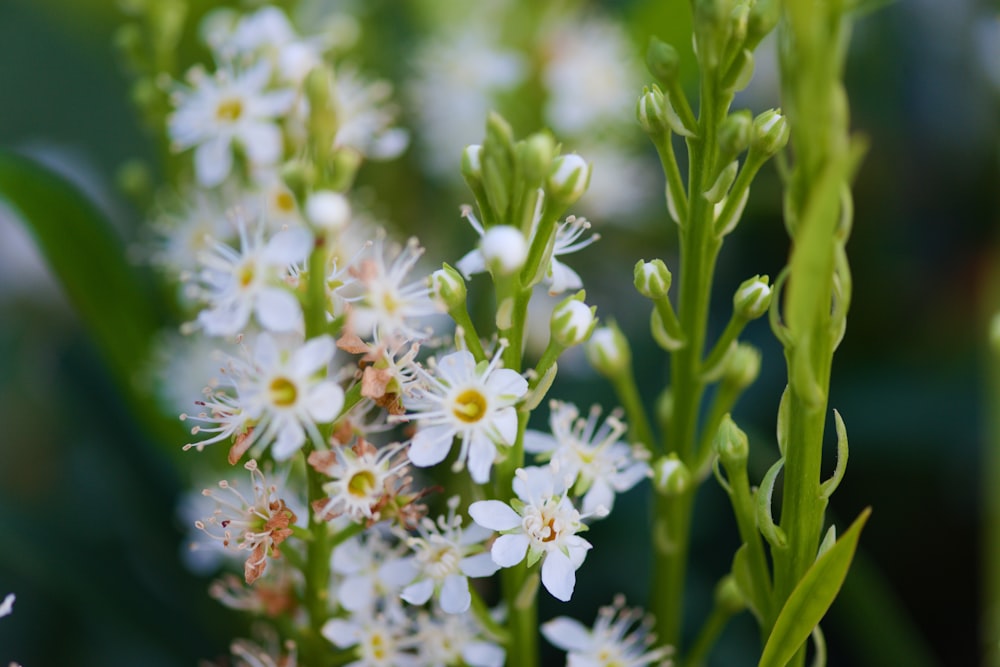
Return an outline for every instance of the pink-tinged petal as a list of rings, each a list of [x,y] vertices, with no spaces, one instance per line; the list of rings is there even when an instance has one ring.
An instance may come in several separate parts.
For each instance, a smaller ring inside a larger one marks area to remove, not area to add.
[[[321,630],[321,634],[339,648],[345,648],[357,644],[359,640],[359,627],[353,623],[339,619],[329,619],[323,626]]]
[[[577,620],[566,617],[558,617],[545,623],[541,627],[541,632],[548,642],[565,651],[586,652],[592,648],[593,640],[589,629]]]
[[[248,122],[239,131],[239,139],[252,166],[266,166],[276,164],[283,154],[283,139],[280,129],[272,123],[266,122]]]
[[[299,301],[289,292],[280,288],[264,288],[258,295],[255,301],[254,308],[257,319],[264,328],[270,331],[283,332],[301,330],[303,318]]]
[[[291,372],[295,377],[307,376],[325,367],[333,357],[335,350],[333,339],[327,334],[308,340],[293,354],[291,362]]]
[[[516,437],[518,425],[516,410],[512,407],[507,407],[497,411],[493,417],[492,424],[502,444],[512,445]]]
[[[469,507],[468,513],[476,523],[486,528],[498,531],[510,530],[521,525],[521,516],[505,503],[497,500],[475,501]]]
[[[418,467],[428,467],[440,463],[447,455],[451,448],[455,430],[447,425],[420,428],[412,440],[408,452],[411,463]]]
[[[340,386],[332,381],[323,381],[312,388],[305,399],[304,405],[311,419],[318,423],[327,423],[332,421],[339,415],[344,403],[344,393]]]
[[[466,279],[470,279],[472,275],[485,272],[487,269],[483,255],[478,249],[468,253],[456,262],[456,267]]]
[[[490,375],[486,382],[487,388],[495,395],[506,397],[518,398],[523,396],[528,390],[528,383],[526,379],[518,373],[510,369],[501,368],[493,371]]]
[[[196,178],[200,186],[207,188],[215,187],[223,182],[231,171],[232,163],[231,140],[226,134],[216,136],[195,148],[194,161]]]
[[[547,553],[541,567],[541,580],[543,585],[553,597],[561,601],[566,602],[570,600],[575,586],[575,575],[576,569],[570,559],[560,551],[555,550]]]
[[[464,613],[468,610],[471,604],[471,597],[468,580],[465,576],[457,574],[451,574],[446,577],[441,588],[440,597],[441,608],[445,613],[454,614]]]
[[[558,447],[558,443],[554,437],[548,434],[537,431],[529,430],[525,432],[524,443],[524,451],[536,454],[554,451]]]
[[[496,454],[496,447],[488,438],[481,434],[473,434],[473,439],[469,449],[468,460],[468,467],[472,480],[478,484],[484,484],[489,481],[490,473]]]
[[[467,557],[462,559],[459,564],[459,568],[466,576],[474,578],[488,577],[494,574],[498,569],[497,564],[493,561],[490,553],[486,552]]]
[[[276,461],[283,461],[289,458],[302,447],[305,441],[306,437],[305,431],[299,422],[293,418],[288,418],[283,425],[277,434],[277,438],[272,447],[272,453]]]
[[[404,601],[417,606],[425,604],[430,598],[434,589],[434,582],[430,579],[424,579],[404,588],[400,596]]]
[[[513,534],[501,535],[494,543],[491,551],[491,555],[495,563],[501,567],[513,567],[524,560],[529,544],[529,539],[526,534]]]
[[[314,244],[313,236],[307,229],[300,227],[295,227],[278,232],[268,241],[261,255],[263,261],[272,266],[283,267],[304,261],[310,253]]]
[[[342,607],[351,612],[359,612],[372,609],[376,601],[375,590],[375,582],[371,576],[360,576],[356,575],[344,578],[337,591],[337,598]]]

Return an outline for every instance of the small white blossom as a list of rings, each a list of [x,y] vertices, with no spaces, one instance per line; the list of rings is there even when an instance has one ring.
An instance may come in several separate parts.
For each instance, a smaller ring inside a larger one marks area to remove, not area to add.
[[[472,615],[449,614],[442,617],[424,613],[417,615],[414,635],[417,658],[420,664],[426,667],[457,667],[464,664],[470,667],[503,667],[506,655],[505,650],[498,644],[481,638],[481,630],[474,624]]]
[[[384,160],[395,158],[405,150],[409,142],[408,133],[403,129],[393,127],[398,111],[396,107],[389,103],[392,93],[392,85],[385,80],[367,81],[350,67],[340,67],[334,77],[334,93],[336,104],[338,128],[334,143],[335,147],[344,147],[354,149],[369,159]]]
[[[426,517],[417,525],[418,536],[410,537],[405,541],[416,554],[411,558],[418,571],[417,579],[402,591],[402,599],[414,605],[424,605],[434,592],[438,592],[441,608],[447,614],[461,614],[469,609],[471,602],[468,577],[486,577],[495,573],[498,568],[487,552],[483,551],[483,542],[492,535],[491,531],[474,524],[462,529],[462,517],[455,514],[460,497],[455,496],[448,500],[449,513],[445,516],[439,516],[436,522]]]
[[[566,617],[558,617],[542,625],[541,632],[551,644],[568,652],[566,667],[667,667],[672,664],[670,657],[673,653],[672,647],[650,648],[655,641],[655,636],[649,632],[652,625],[651,617],[643,618],[640,611],[624,608],[624,598],[619,595],[611,606],[601,608],[592,631],[576,620]]]
[[[217,241],[199,257],[201,268],[192,291],[198,298],[208,304],[191,326],[201,326],[208,335],[225,336],[238,334],[246,327],[252,313],[265,329],[276,332],[301,331],[303,318],[300,304],[287,283],[290,277],[289,266],[306,260],[312,248],[313,240],[309,231],[303,228],[289,229],[278,233],[265,242],[263,227],[258,226],[251,232],[239,223],[240,250]]]
[[[211,76],[199,69],[192,70],[188,78],[191,85],[178,90],[173,99],[176,110],[168,119],[168,131],[176,152],[195,147],[194,162],[196,179],[202,187],[218,186],[228,177],[232,169],[234,144],[238,144],[245,153],[251,165],[273,165],[283,156],[283,142],[281,130],[276,121],[291,108],[295,93],[291,89],[267,91],[271,76],[271,65],[264,60],[238,72],[224,67]]]
[[[402,544],[393,547],[376,529],[349,540],[336,547],[331,558],[331,570],[342,577],[338,583],[335,595],[337,600],[344,609],[352,613],[362,614],[373,613],[377,610],[385,608],[389,599],[397,598],[401,590],[417,576],[417,569],[412,559],[402,554]]]
[[[494,562],[501,567],[514,567],[527,557],[529,567],[542,558],[541,582],[551,595],[564,602],[571,598],[575,584],[575,572],[582,564],[592,544],[576,534],[587,529],[582,520],[584,516],[579,513],[568,497],[565,480],[556,476],[551,468],[530,467],[518,469],[513,485],[517,498],[509,505],[498,500],[476,501],[469,506],[469,514],[478,524],[503,533],[494,542],[491,552]],[[600,507],[598,513],[606,513]]]
[[[408,464],[406,457],[401,454],[401,446],[397,444],[378,448],[363,439],[359,439],[353,447],[336,446],[330,451],[312,451],[307,461],[315,470],[334,479],[321,487],[328,497],[314,501],[314,509],[320,518],[329,521],[344,514],[353,521],[373,523],[381,519],[381,510],[395,495],[398,490],[397,482],[405,479],[405,469]]]
[[[425,386],[414,387],[404,398],[404,405],[411,413],[405,418],[417,421],[417,432],[410,443],[409,458],[417,467],[429,467],[441,462],[447,456],[456,435],[462,442],[456,465],[463,466],[467,459],[471,477],[477,484],[487,483],[498,445],[509,446],[513,444],[517,431],[517,415],[514,406],[527,392],[528,382],[514,370],[500,368],[502,347],[490,362],[477,364],[471,352],[463,350],[448,354],[437,363],[434,376],[420,369]]]
[[[586,419],[580,418],[578,409],[574,404],[552,401],[551,406],[550,422],[551,435],[530,429],[525,436],[525,451],[541,455],[543,459],[550,459],[554,468],[572,480],[574,494],[584,494],[582,508],[585,513],[594,513],[601,506],[611,511],[616,494],[626,491],[651,474],[650,465],[641,458],[642,450],[628,445],[619,439],[627,432],[627,426],[621,422],[621,412],[614,412],[598,427],[601,408],[593,405]]]
[[[322,628],[321,632],[324,637],[339,648],[354,648],[357,659],[347,663],[344,667],[417,667],[421,664],[412,653],[407,652],[413,642],[412,636],[407,640],[409,628],[386,615],[377,615],[373,617],[356,616],[349,619],[334,618],[327,621]]]

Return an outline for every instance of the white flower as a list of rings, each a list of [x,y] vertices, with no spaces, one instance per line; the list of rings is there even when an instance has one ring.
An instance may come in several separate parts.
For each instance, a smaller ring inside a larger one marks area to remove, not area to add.
[[[11,614],[13,610],[13,605],[15,601],[15,594],[9,592],[5,597],[2,603],[0,603],[0,618],[7,616]]]
[[[626,491],[651,474],[650,465],[640,458],[642,449],[633,448],[618,439],[627,432],[627,426],[620,421],[620,412],[614,412],[598,427],[601,408],[593,405],[587,418],[580,418],[576,405],[552,401],[549,423],[552,435],[536,431],[527,431],[525,437],[525,451],[542,455],[550,460],[553,467],[573,481],[575,494],[584,494],[582,508],[585,513],[595,513],[600,506],[612,510],[615,494]]]
[[[404,396],[404,406],[412,412],[406,418],[417,420],[417,432],[410,443],[409,454],[411,462],[418,467],[433,466],[445,459],[454,439],[457,435],[463,443],[455,465],[460,468],[467,459],[471,477],[477,483],[487,483],[498,445],[512,446],[517,433],[517,415],[514,406],[527,392],[528,382],[515,371],[498,367],[501,362],[502,347],[490,363],[482,362],[478,365],[470,352],[463,350],[446,355],[436,364],[436,377],[420,370],[426,386],[413,388],[409,396]]]
[[[591,545],[576,533],[586,530],[582,516],[569,500],[565,487],[565,481],[557,477],[550,468],[530,467],[517,470],[513,486],[518,498],[509,505],[497,500],[476,501],[469,506],[469,514],[478,524],[503,533],[494,542],[491,552],[494,562],[501,567],[513,567],[528,557],[529,567],[542,558],[541,582],[555,598],[565,602],[571,598],[575,584],[575,572],[582,564]],[[599,508],[598,513],[603,513],[603,508]]]
[[[373,523],[381,519],[380,511],[394,494],[396,483],[404,477],[403,471],[408,464],[405,456],[395,457],[401,450],[401,446],[397,444],[378,449],[364,439],[359,439],[353,447],[335,446],[332,451],[312,451],[307,461],[315,470],[334,479],[321,487],[329,497],[314,501],[314,509],[320,518],[328,521],[345,514],[353,521]]]
[[[224,496],[210,489],[204,489],[203,494],[216,500],[216,509],[210,517],[195,522],[195,526],[214,539],[221,541],[224,547],[238,551],[251,551],[245,563],[244,576],[247,583],[251,584],[263,574],[268,558],[280,557],[279,545],[293,533],[290,526],[295,524],[297,517],[277,495],[277,485],[268,484],[262,472],[258,469],[256,461],[252,459],[243,466],[250,472],[253,486],[253,496],[250,500],[237,490],[236,484],[224,480],[217,483],[220,490],[230,492]]]
[[[323,38],[303,38],[296,32],[284,12],[274,6],[265,6],[254,12],[240,17],[238,21],[229,25],[220,25],[206,35],[206,40],[222,61],[233,61],[250,56],[263,56],[270,61],[283,80],[291,84],[299,84],[310,70],[322,63],[322,53],[326,46]]]
[[[413,638],[407,639],[408,628],[398,623],[392,622],[390,617],[379,615],[373,616],[355,616],[349,620],[337,618],[329,619],[321,629],[321,634],[338,648],[355,647],[356,660],[350,662],[344,667],[418,667],[419,663],[414,655],[406,652],[413,642]]]
[[[251,234],[242,222],[238,224],[240,240],[240,250],[217,241],[199,257],[202,268],[197,277],[198,284],[192,289],[200,299],[208,303],[208,307],[199,314],[195,326],[200,325],[209,335],[220,336],[234,335],[242,331],[253,313],[260,324],[266,329],[278,332],[302,330],[302,308],[287,284],[290,266],[306,260],[313,246],[313,240],[309,231],[303,228],[290,229],[277,233],[265,243],[263,227],[257,225]]]
[[[367,81],[351,68],[342,66],[335,74],[333,83],[338,125],[334,146],[354,149],[369,159],[384,160],[395,158],[405,150],[409,141],[408,133],[402,129],[393,127],[398,111],[389,101],[392,94],[392,85],[385,80]]]
[[[469,609],[471,602],[468,577],[486,577],[495,573],[498,568],[487,552],[483,551],[483,542],[491,535],[491,531],[474,524],[463,530],[461,526],[462,518],[455,513],[460,497],[454,495],[448,502],[448,516],[439,516],[436,522],[426,517],[417,527],[419,536],[407,538],[407,544],[415,553],[412,560],[418,570],[417,579],[402,591],[402,599],[411,604],[418,605],[425,604],[434,592],[438,592],[442,611],[449,614],[461,614]]]
[[[411,558],[402,556],[400,546],[394,547],[374,529],[336,546],[331,558],[331,570],[342,576],[336,590],[336,599],[344,609],[352,613],[371,613],[386,606],[387,601],[398,596],[400,590],[417,576],[417,569]]]
[[[230,69],[221,69],[210,77],[201,69],[192,70],[188,78],[192,86],[180,89],[174,96],[175,112],[168,118],[168,133],[177,152],[195,147],[194,160],[196,179],[203,187],[216,187],[227,178],[232,168],[234,143],[239,144],[252,165],[270,165],[276,163],[283,155],[282,133],[275,121],[290,109],[294,98],[294,90],[266,91],[271,75],[271,65],[263,60],[238,73]]]
[[[206,410],[195,416],[182,415],[182,419],[190,419],[214,426],[197,426],[191,430],[194,435],[203,431],[216,434],[205,440],[187,445],[185,449],[204,446],[236,435],[236,442],[228,457],[234,464],[250,447],[259,442],[266,446],[273,443],[272,452],[275,460],[286,460],[303,445],[308,437],[320,447],[324,443],[316,425],[333,421],[339,414],[344,402],[344,392],[337,383],[322,376],[336,349],[330,336],[319,336],[293,348],[281,347],[269,334],[261,334],[257,339],[253,358],[245,360],[230,358],[227,375],[235,395],[222,390],[209,390],[204,401],[200,403]]]
[[[363,290],[360,295],[348,298],[352,305],[350,325],[353,331],[361,337],[377,337],[387,342],[396,341],[400,339],[421,339],[427,337],[428,331],[416,328],[414,320],[439,313],[439,308],[431,297],[431,290],[425,279],[403,284],[423,252],[415,238],[411,238],[403,249],[396,251],[392,261],[388,261],[382,234],[376,238],[371,258],[362,261],[349,271]]]
[[[465,665],[472,667],[503,667],[506,655],[505,651],[499,644],[479,638],[481,633],[470,615],[449,614],[442,617],[422,613],[417,616],[414,636],[418,662],[427,667],[439,667]]]
[[[592,631],[576,620],[566,617],[558,617],[542,625],[541,632],[550,643],[568,652],[567,667],[667,667],[671,664],[672,647],[665,647],[649,650],[656,637],[649,632],[652,622],[648,617],[643,619],[640,611],[624,608],[624,597],[618,596],[612,605],[601,609]]]

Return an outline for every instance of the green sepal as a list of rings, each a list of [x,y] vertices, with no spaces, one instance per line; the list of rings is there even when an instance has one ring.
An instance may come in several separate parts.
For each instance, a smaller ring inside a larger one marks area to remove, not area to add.
[[[839,540],[808,569],[785,603],[778,615],[757,667],[783,667],[792,659],[829,609],[842,585],[852,561],[861,532],[871,512],[871,508],[866,508]]]

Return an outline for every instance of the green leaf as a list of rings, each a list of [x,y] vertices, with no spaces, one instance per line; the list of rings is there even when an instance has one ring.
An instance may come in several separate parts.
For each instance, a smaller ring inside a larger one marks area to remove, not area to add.
[[[127,260],[125,244],[98,209],[74,185],[31,159],[0,150],[0,200],[11,207],[25,226],[87,328],[117,382],[147,427],[164,427],[164,419],[155,409],[147,392],[138,391],[139,374],[143,369],[151,343],[162,322],[155,306],[155,293],[150,278]],[[178,426],[171,435],[177,436]]]
[[[842,585],[852,561],[861,531],[871,512],[867,507],[838,541],[824,554],[815,561],[792,592],[778,616],[757,667],[784,667],[795,655],[831,606]]]

